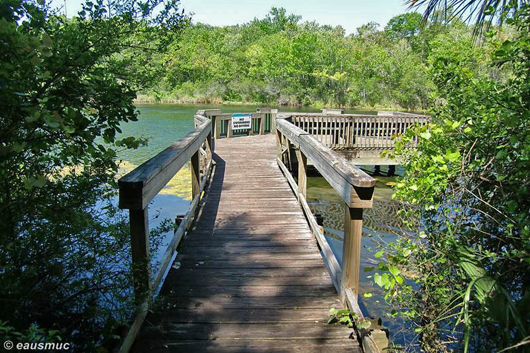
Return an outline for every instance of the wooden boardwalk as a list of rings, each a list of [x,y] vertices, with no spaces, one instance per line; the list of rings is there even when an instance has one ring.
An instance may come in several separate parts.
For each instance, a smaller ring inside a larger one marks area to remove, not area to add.
[[[176,261],[169,273],[153,311],[149,314],[136,340],[133,350],[139,352],[297,352],[361,351],[356,339],[350,337],[353,330],[344,326],[327,323],[330,307],[343,308],[341,304],[304,215],[276,162],[275,136],[266,135],[217,140],[214,158],[217,164],[205,205],[195,227],[184,239]]]

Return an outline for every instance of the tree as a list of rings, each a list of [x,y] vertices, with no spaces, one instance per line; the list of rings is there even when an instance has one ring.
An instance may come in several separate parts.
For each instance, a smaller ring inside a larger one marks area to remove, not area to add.
[[[421,15],[415,12],[408,13],[396,16],[390,19],[386,27],[385,28],[385,32],[391,40],[396,40],[405,39],[409,40],[413,37],[419,33],[421,25],[422,17]]]
[[[118,326],[126,322],[130,314],[129,239],[126,220],[117,210],[112,198],[117,170],[116,152],[117,148],[135,148],[142,142],[133,137],[118,138],[120,124],[136,120],[137,116],[133,103],[136,88],[145,83],[145,76],[137,77],[127,66],[129,62],[125,51],[159,50],[155,44],[163,45],[159,33],[170,33],[181,26],[183,18],[175,2],[87,1],[78,16],[70,20],[58,15],[42,2],[13,0],[0,2],[0,60],[0,246],[0,302],[1,332],[5,339],[26,335],[34,340],[45,340],[58,334],[65,341],[74,343],[81,350],[94,350],[98,346],[112,346]]]
[[[297,24],[301,19],[301,17],[293,14],[287,15],[286,8],[280,8],[272,7],[269,13],[264,20],[259,20],[257,21],[261,26],[265,33],[269,34],[295,29]]]

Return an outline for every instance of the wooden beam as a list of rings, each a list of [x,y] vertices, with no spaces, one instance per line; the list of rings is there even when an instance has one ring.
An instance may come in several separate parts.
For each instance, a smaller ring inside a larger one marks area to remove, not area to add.
[[[306,196],[307,182],[307,158],[304,154],[300,149],[297,149],[296,152],[298,164],[298,185],[299,201],[300,199],[300,195],[304,196],[305,197]]]
[[[149,241],[148,209],[147,207],[142,210],[129,210],[129,215],[131,238],[132,260],[132,270],[134,282],[134,291],[136,304],[139,305],[148,299],[151,286],[150,281]]]
[[[149,203],[169,181],[190,159],[193,154],[196,153],[206,138],[211,132],[211,121],[207,118],[206,121],[182,139],[174,143],[169,147],[135,169],[123,177],[118,181],[119,189],[119,207],[127,209],[142,210],[146,208]]]
[[[199,151],[197,151],[191,158],[191,171],[192,193],[192,198],[195,198],[199,193],[200,179],[201,181],[200,174],[200,170]]]
[[[350,289],[353,291],[356,301],[358,297],[360,270],[361,245],[362,233],[362,222],[363,208],[351,208],[347,205],[345,205],[345,218],[342,267],[341,294],[342,299],[346,304],[345,289]]]
[[[287,168],[279,158],[277,158],[277,162],[281,170],[288,182],[293,192],[299,199],[303,210],[309,224],[312,232],[321,250],[321,255],[338,294],[340,292],[341,268],[336,258],[310,209],[304,196],[299,194],[297,185]]]
[[[160,267],[152,285],[152,291],[155,291],[160,285],[168,268],[171,264],[173,257],[173,255],[184,235],[191,225],[195,217],[196,211],[200,201],[200,196],[207,184],[213,169],[214,162],[210,161],[207,167],[199,189],[199,192],[193,199],[189,209],[184,216],[172,239],[163,255],[160,263]]]

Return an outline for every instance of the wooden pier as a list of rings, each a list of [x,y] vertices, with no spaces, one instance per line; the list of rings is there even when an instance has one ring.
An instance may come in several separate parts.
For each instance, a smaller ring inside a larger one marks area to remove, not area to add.
[[[356,131],[353,124],[327,124],[331,117],[322,113],[320,122],[312,116],[313,125],[305,125],[299,114],[277,114],[276,110],[262,109],[252,115],[249,130],[232,130],[230,116],[218,110],[200,111],[195,115],[195,130],[119,180],[121,208],[129,209],[130,218],[134,288],[137,312],[119,351],[156,352],[318,352],[332,350],[381,352],[375,340],[386,333],[379,330],[328,324],[329,308],[347,308],[352,312],[357,324],[365,320],[357,302],[360,271],[360,255],[363,209],[371,207],[375,180],[319,140],[319,133],[345,138],[350,141],[355,131],[374,132],[362,125]],[[187,213],[179,222],[174,235],[156,271],[149,266],[149,203],[179,170],[189,163],[191,167],[192,202]],[[344,200],[345,219],[342,269],[306,201],[307,164],[312,164]],[[155,304],[152,299],[162,287]]]
[[[356,339],[349,338],[353,330],[345,326],[328,324],[329,309],[343,307],[324,264],[318,247],[296,198],[276,163],[276,137],[269,135],[219,140],[216,145],[215,169],[202,212],[194,228],[185,238],[176,260],[180,264],[178,269],[171,269],[160,294],[167,302],[167,306],[147,317],[133,350],[139,352],[271,352],[321,352],[335,350],[347,352],[359,352],[360,348]]]

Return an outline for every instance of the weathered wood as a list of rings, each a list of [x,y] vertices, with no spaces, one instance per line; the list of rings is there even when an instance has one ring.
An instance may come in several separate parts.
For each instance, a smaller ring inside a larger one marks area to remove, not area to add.
[[[339,154],[324,146],[312,136],[306,133],[286,120],[278,120],[277,127],[280,133],[286,137],[295,147],[299,147],[301,151],[319,171],[322,175],[339,194],[350,207],[371,207],[375,180],[358,168],[346,162]]]
[[[154,338],[162,336],[166,338],[170,338],[175,341],[184,340],[202,340],[255,339],[313,339],[318,338],[325,339],[329,339],[333,338],[341,340],[349,340],[349,336],[340,325],[329,325],[324,319],[323,322],[313,323],[300,322],[295,325],[288,323],[281,323],[250,325],[246,323],[226,324],[168,323],[164,325],[144,331],[146,336],[150,335]]]
[[[256,310],[257,309],[273,309],[280,310],[298,308],[312,309],[327,308],[340,308],[342,304],[339,298],[335,296],[311,297],[303,295],[283,297],[260,297],[258,298],[253,296],[233,298],[224,294],[212,294],[206,297],[198,297],[192,298],[184,296],[179,298],[177,286],[173,289],[168,288],[167,291],[172,291],[171,304],[176,309],[182,308],[187,309],[201,307],[213,310],[236,309]],[[261,271],[271,271],[276,270],[289,271],[293,268],[283,268],[281,269],[261,269]],[[311,269],[311,272],[306,271],[301,272],[301,276],[306,276],[310,273],[312,273],[317,269]],[[227,271],[227,269],[221,269],[218,271]]]
[[[242,322],[246,322],[250,324],[263,324],[308,322],[325,321],[329,315],[329,311],[327,308],[311,309],[304,309],[292,308],[281,311],[268,309],[260,309],[251,311],[242,309],[229,309],[221,311],[212,312],[211,310],[199,307],[195,309],[182,309],[172,310],[170,314],[162,313],[158,315],[153,315],[150,322],[154,324],[173,323],[187,323],[193,320],[197,322],[210,323],[215,323],[236,324]]]
[[[153,342],[164,342],[164,346],[185,350],[200,347],[202,342],[215,342],[216,352],[235,350],[232,341],[248,342],[244,351],[282,351],[279,346],[264,344],[280,340],[304,342],[300,347],[306,347],[309,341],[322,340],[318,347],[325,351],[338,347],[359,352],[360,348],[356,340],[349,339],[351,330],[343,326],[327,324],[329,307],[341,308],[341,303],[320,254],[296,197],[289,189],[276,162],[275,134],[217,140],[215,159],[216,165],[204,205],[194,227],[185,237],[173,266],[170,270],[161,292],[169,306],[160,313],[150,313],[146,321],[156,325],[158,330],[145,324],[134,347],[136,351],[151,350]],[[195,340],[190,346],[181,342]],[[298,312],[298,307],[306,312]]]
[[[135,341],[135,339],[140,331],[143,323],[148,313],[148,303],[146,302],[138,308],[138,312],[133,321],[117,353],[126,353],[130,351]]]
[[[190,169],[191,167],[191,174],[192,194],[192,198],[194,198],[199,194],[200,182],[201,177],[200,176],[199,150],[191,157]]]
[[[210,161],[206,169],[205,176],[202,180],[200,185],[198,194],[194,198],[187,212],[184,216],[172,239],[168,245],[166,251],[162,257],[157,275],[156,275],[152,285],[152,288],[156,290],[160,285],[162,280],[163,280],[175,252],[185,233],[189,228],[194,218],[200,199],[200,195],[205,188],[213,168],[213,161]]]
[[[127,209],[143,210],[158,193],[185,164],[189,161],[192,156],[200,147],[208,135],[211,131],[211,121],[208,120],[186,136],[135,169],[123,177],[118,181],[119,187],[119,207]]]
[[[151,302],[151,294],[156,291],[166,272],[177,246],[185,231],[189,228],[200,200],[200,195],[206,184],[213,165],[212,157],[211,122],[205,115],[195,115],[194,122],[196,127],[194,131],[119,180],[120,192],[120,207],[129,208],[130,218],[132,258],[132,269],[134,280],[134,293],[138,310],[133,322],[119,349],[120,352],[128,352],[145,318]],[[193,187],[195,196],[190,209],[177,230],[162,258],[161,265],[153,282],[151,282],[151,277],[149,253],[149,238],[148,203],[158,192],[180,169],[186,162],[186,158],[191,158],[193,173]],[[199,157],[201,153],[206,157],[207,163],[204,172],[205,176],[201,182],[200,175]],[[206,151],[200,149],[204,143]]]
[[[277,163],[284,174],[295,195],[297,196],[304,212],[310,226],[312,232],[320,247],[322,256],[326,267],[337,292],[340,292],[341,268],[334,254],[319,227],[315,218],[310,209],[304,196],[300,196],[298,192],[298,186],[281,160],[277,159]]]
[[[341,290],[344,294],[344,288],[352,289],[356,300],[357,299],[359,290],[360,262],[361,250],[362,228],[362,221],[363,209],[359,208],[351,208],[347,205],[345,205],[345,225],[344,232],[343,255]],[[346,300],[343,293],[344,302]]]
[[[302,340],[298,339],[258,340],[246,340],[242,339],[232,340],[212,340],[208,341],[198,340],[183,340],[178,342],[162,339],[158,339],[147,342],[142,346],[140,350],[153,353],[164,352],[193,353],[202,352],[225,353],[257,352],[278,353],[294,352],[305,353],[320,353],[324,351],[339,352],[362,352],[358,347],[352,347],[351,343],[347,340],[327,339],[317,339],[307,338]]]
[[[299,150],[301,149],[296,149],[298,164],[298,193],[299,201],[301,196],[306,196],[307,182],[307,158],[304,153]]]
[[[134,287],[135,299],[137,306],[147,300],[151,286],[150,277],[149,248],[149,236],[148,213],[148,209],[146,208],[142,210],[134,210],[132,209],[129,211],[130,223],[132,258],[132,268],[134,280]]]
[[[312,135],[323,144],[335,150],[344,151],[355,164],[386,164],[393,165],[402,163],[402,161],[380,156],[381,152],[394,148],[393,136],[403,134],[407,129],[416,124],[421,125],[427,124],[429,120],[425,115],[395,113],[391,115],[379,115],[345,114],[340,110],[323,110],[324,114],[302,113],[282,114],[283,118],[291,120],[293,124]],[[417,145],[417,139],[413,138],[407,146],[414,149]],[[315,126],[322,126],[316,130]],[[353,125],[353,130],[349,127]],[[400,128],[396,128],[399,124]]]

